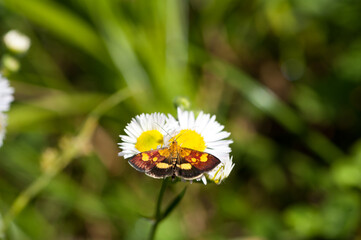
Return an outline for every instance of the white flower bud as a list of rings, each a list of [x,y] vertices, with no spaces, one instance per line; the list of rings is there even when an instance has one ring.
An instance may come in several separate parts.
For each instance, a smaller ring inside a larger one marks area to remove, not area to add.
[[[25,53],[29,49],[31,42],[28,36],[25,35],[16,30],[11,30],[5,34],[3,39],[6,47],[10,50],[17,53]]]

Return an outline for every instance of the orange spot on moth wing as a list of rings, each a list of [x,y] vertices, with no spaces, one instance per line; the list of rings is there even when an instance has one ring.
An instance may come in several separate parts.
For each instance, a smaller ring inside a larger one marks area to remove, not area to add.
[[[137,154],[134,156],[128,161],[130,165],[140,172],[147,172],[151,170],[157,163],[163,161],[167,158],[159,154],[159,150],[150,150],[152,151],[148,151]]]
[[[207,162],[208,160],[208,154],[207,153],[203,153],[200,157],[200,161],[203,162]]]
[[[142,155],[142,160],[144,161],[148,161],[149,159],[149,155],[146,153],[141,153]]]
[[[190,155],[192,151],[191,149],[183,148],[181,148],[180,151],[180,157],[182,158]]]
[[[167,148],[162,148],[158,150],[156,151],[158,151],[160,156],[166,157],[166,158],[170,156],[170,150]]]

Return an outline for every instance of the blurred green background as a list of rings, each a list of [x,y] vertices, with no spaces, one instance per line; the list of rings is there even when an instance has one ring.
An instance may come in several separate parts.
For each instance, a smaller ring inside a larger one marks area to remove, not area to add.
[[[185,185],[189,185],[182,202],[160,226],[156,239],[290,239],[361,239],[361,40],[360,1],[344,0],[258,0],[252,1],[230,0],[122,0],[0,0],[0,35],[14,28],[28,35],[33,44],[27,54],[18,57],[22,69],[7,76],[15,90],[15,100],[10,109],[6,140],[0,151],[0,214],[4,216],[20,193],[47,172],[53,155],[71,152],[71,139],[81,133],[88,114],[108,97],[118,92],[113,108],[99,109],[104,112],[86,144],[68,156],[70,163],[42,186],[6,231],[7,239],[146,239],[151,224],[141,216],[153,215],[161,182],[136,171],[123,159],[117,156],[119,137],[127,123],[137,114],[155,112],[176,113],[173,103],[177,97],[188,97],[193,109],[216,114],[218,119],[232,134],[235,167],[229,178],[220,185],[176,183],[166,192],[165,203],[175,196]],[[8,52],[1,43],[1,57]]]

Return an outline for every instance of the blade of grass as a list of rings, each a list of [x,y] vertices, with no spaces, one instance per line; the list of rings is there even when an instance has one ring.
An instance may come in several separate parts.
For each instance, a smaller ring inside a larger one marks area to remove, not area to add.
[[[276,97],[271,91],[249,76],[232,66],[224,62],[218,61],[214,61],[212,65],[212,71],[223,78],[249,101],[267,115],[271,117],[286,129],[292,133],[301,137],[305,145],[311,150],[323,159],[330,162],[345,155],[341,150],[323,135],[309,128],[306,124],[293,109]]]
[[[221,75],[231,85],[237,89],[241,93],[254,105],[262,111],[273,118],[288,130],[295,134],[302,134],[306,130],[306,126],[301,120],[298,115],[285,104],[278,99],[271,91],[244,73],[240,71],[234,67],[222,62],[214,62],[213,66],[216,73]]]
[[[32,1],[10,0],[4,0],[5,6],[15,12],[24,16],[31,21],[48,30],[60,38],[84,51],[104,63],[109,64],[109,57],[105,54],[106,52],[102,42],[92,27],[84,20],[64,7],[64,6],[53,1],[42,1],[36,0]]]
[[[95,107],[101,100],[105,96],[97,95],[99,94],[86,93],[66,94],[59,91],[49,91],[46,95],[42,96],[40,95],[37,99],[30,101],[29,99],[26,104],[19,104],[12,107],[12,111],[8,113],[11,120],[8,127],[8,132],[17,131],[27,128],[27,127],[37,125],[56,118],[68,116],[85,114]],[[24,116],[28,116],[25,119]]]
[[[188,15],[187,2],[176,0],[165,1],[167,6],[166,9],[166,64],[165,68],[166,82],[162,85],[165,89],[163,93],[168,95],[168,101],[173,101],[175,96],[184,95],[189,95],[191,87],[189,80],[187,77],[188,49],[188,21],[187,23]]]
[[[96,8],[93,8],[94,12],[91,13],[101,32],[101,36],[111,57],[111,58],[119,72],[124,78],[130,91],[136,96],[135,103],[137,103],[137,107],[142,110],[147,109],[148,112],[154,104],[154,91],[150,82],[149,76],[141,64],[134,50],[134,45],[127,36],[127,32],[123,28],[114,12],[114,8],[111,4],[111,1],[98,1],[96,4]]]

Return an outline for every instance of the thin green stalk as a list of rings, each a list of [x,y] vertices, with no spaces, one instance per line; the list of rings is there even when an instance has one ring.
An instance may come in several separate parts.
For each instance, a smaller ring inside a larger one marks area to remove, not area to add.
[[[159,221],[156,220],[153,224],[150,232],[149,240],[154,240],[155,238],[155,233],[159,224]]]
[[[165,219],[175,208],[180,202],[184,195],[186,190],[186,186],[179,195],[178,194],[168,206],[164,212],[161,211],[161,207],[163,199],[164,194],[167,186],[169,185],[170,180],[171,179],[167,178],[163,180],[161,188],[158,196],[155,213],[155,217],[153,223],[150,233],[149,238],[149,240],[154,240],[156,231],[161,221]]]
[[[159,219],[161,216],[161,205],[165,191],[166,188],[169,182],[168,178],[167,178],[163,180],[162,183],[161,189],[159,193],[156,207],[156,211],[155,213],[156,219]]]
[[[10,224],[21,212],[27,205],[31,199],[32,199],[48,185],[53,178],[55,176],[67,166],[76,156],[81,154],[82,150],[89,143],[98,123],[99,118],[107,111],[131,95],[129,91],[122,89],[115,93],[98,105],[89,115],[79,133],[72,141],[67,143],[66,147],[62,149],[61,153],[53,160],[53,166],[41,174],[30,186],[20,193],[11,206],[8,212],[3,216],[3,223],[0,230],[0,237],[4,236],[6,230]]]
[[[161,216],[161,204],[163,200],[164,193],[169,181],[167,177],[166,179],[163,179],[161,188],[158,196],[155,213],[155,217],[151,230],[149,239],[152,240],[154,239],[156,230],[159,224]]]
[[[26,189],[19,195],[13,203],[9,211],[4,215],[2,228],[0,231],[0,233],[4,233],[13,219],[21,212],[32,198],[34,196],[42,189],[45,187],[53,176],[53,174],[43,174],[38,178]]]

